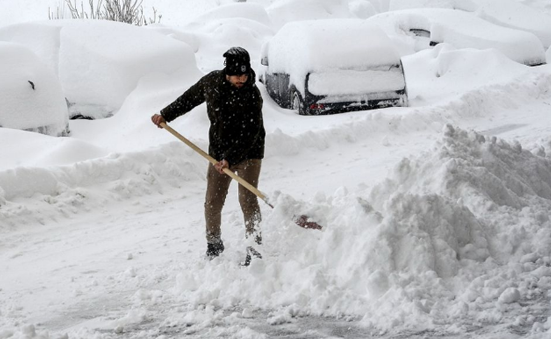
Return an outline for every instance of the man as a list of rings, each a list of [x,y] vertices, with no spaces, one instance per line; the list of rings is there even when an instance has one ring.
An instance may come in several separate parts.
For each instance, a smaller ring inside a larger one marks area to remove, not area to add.
[[[159,113],[152,116],[153,123],[160,127],[161,122],[169,122],[188,112],[205,101],[210,122],[209,137],[209,155],[219,162],[215,165],[209,164],[207,175],[207,187],[205,205],[207,256],[211,259],[221,254],[225,250],[221,236],[221,213],[232,178],[222,171],[228,168],[257,188],[261,165],[261,160],[264,155],[265,134],[262,115],[262,97],[255,83],[255,74],[250,65],[250,54],[242,47],[233,47],[223,54],[225,58],[225,69],[214,71],[204,76],[177,99]],[[239,185],[239,201],[244,217],[247,238],[253,237],[256,244],[261,244],[262,239],[258,225],[262,219],[256,195]],[[261,258],[261,254],[249,245],[244,265],[249,265],[251,256]]]

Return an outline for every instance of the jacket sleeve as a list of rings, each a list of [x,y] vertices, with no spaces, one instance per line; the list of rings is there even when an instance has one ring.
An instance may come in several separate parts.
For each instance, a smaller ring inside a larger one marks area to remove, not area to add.
[[[192,86],[173,102],[159,112],[167,122],[172,121],[178,117],[190,111],[195,107],[205,102],[205,76]]]
[[[257,87],[255,85],[254,90],[253,98],[250,109],[251,114],[247,116],[243,123],[242,133],[239,138],[233,141],[232,146],[223,154],[222,159],[227,160],[230,166],[241,162],[245,157],[248,150],[254,145],[261,134],[264,131],[263,126],[262,109],[263,101],[261,94]]]

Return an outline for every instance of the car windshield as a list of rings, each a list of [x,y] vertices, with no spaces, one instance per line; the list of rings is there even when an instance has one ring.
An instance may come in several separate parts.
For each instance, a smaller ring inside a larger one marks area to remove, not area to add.
[[[341,95],[360,94],[377,92],[396,91],[404,88],[404,78],[400,66],[394,65],[365,70],[336,70],[310,74],[308,82],[308,91],[315,95]]]

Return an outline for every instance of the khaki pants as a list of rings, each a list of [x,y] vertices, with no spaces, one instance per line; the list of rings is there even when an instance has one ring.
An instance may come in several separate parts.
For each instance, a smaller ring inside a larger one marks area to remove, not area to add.
[[[216,170],[212,164],[209,164],[207,175],[207,187],[205,203],[206,237],[208,243],[217,243],[221,242],[221,214],[232,178],[225,174],[221,174]],[[255,240],[259,245],[261,242],[261,235],[258,226],[261,220],[261,214],[256,195],[239,184],[238,191],[239,201],[244,217],[247,237],[251,236],[255,236]],[[249,159],[241,162],[229,168],[256,188],[258,186],[258,182],[261,166],[261,159]]]

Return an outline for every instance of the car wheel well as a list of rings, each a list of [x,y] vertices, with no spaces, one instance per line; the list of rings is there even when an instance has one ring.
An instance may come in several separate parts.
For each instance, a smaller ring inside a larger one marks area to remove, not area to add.
[[[305,115],[305,111],[304,106],[303,99],[299,91],[293,86],[294,87],[291,87],[289,92],[290,94],[290,108],[297,111],[299,115]]]

